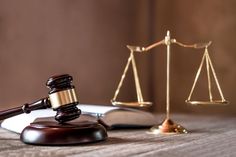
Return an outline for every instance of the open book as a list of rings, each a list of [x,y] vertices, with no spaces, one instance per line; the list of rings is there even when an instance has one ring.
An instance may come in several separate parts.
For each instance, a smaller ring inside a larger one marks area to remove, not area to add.
[[[111,129],[120,128],[132,128],[145,127],[149,127],[155,124],[156,124],[156,120],[153,114],[150,113],[145,111],[136,109],[120,107],[112,106],[90,105],[85,105],[79,104],[77,107],[82,110],[82,114],[78,120],[82,119],[95,120],[99,122],[106,127]],[[22,114],[8,118],[2,121],[1,126],[1,127],[6,129],[17,133],[21,133],[23,129],[31,123],[37,121],[44,120],[42,121],[49,120],[54,120],[54,117],[56,113],[51,109],[42,109],[40,110],[33,111],[29,114]]]

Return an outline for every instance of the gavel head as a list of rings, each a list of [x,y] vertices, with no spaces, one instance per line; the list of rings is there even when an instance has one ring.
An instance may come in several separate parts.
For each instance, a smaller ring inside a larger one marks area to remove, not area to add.
[[[48,94],[49,94],[49,99],[51,106],[53,109],[53,110],[57,111],[55,118],[59,123],[61,123],[72,120],[79,117],[81,113],[81,111],[75,106],[79,103],[75,92],[75,88],[72,84],[72,80],[73,80],[72,76],[71,76],[67,74],[62,74],[64,75],[53,76],[50,78],[48,80],[46,84],[47,86],[50,90]]]

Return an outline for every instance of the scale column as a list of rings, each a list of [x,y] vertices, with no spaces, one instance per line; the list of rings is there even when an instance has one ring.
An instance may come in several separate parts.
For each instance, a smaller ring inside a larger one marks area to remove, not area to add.
[[[166,76],[167,74],[166,83],[166,119],[159,125],[155,125],[150,129],[149,133],[156,134],[161,134],[178,133],[187,133],[187,131],[185,128],[171,120],[170,117],[170,56],[170,46],[172,43],[176,43],[176,41],[175,39],[171,39],[170,35],[170,31],[167,31],[167,35],[165,37],[164,42],[167,47],[167,71]]]
[[[166,75],[167,73],[166,89],[166,115],[167,117],[165,118],[169,119],[170,117],[170,43],[171,45],[170,31],[167,31],[167,34],[165,38],[165,43],[167,47],[167,71]]]

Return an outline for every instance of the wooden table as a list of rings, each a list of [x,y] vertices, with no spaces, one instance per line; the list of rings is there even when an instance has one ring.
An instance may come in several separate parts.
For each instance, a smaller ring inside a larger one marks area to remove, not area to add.
[[[173,119],[187,128],[190,132],[189,134],[169,135],[151,135],[146,133],[149,129],[134,130],[113,130],[108,132],[109,136],[108,140],[103,142],[83,145],[71,146],[55,146],[51,147],[45,146],[38,146],[26,145],[19,140],[19,135],[0,128],[0,157],[4,156],[35,157],[33,156],[42,157],[62,157],[67,156],[71,157],[76,156],[85,157],[100,156],[104,157],[109,156],[115,157],[130,156],[140,157],[138,156],[148,156],[185,157],[183,156],[210,157],[228,156],[236,157],[236,117],[212,116],[188,115],[174,115]]]

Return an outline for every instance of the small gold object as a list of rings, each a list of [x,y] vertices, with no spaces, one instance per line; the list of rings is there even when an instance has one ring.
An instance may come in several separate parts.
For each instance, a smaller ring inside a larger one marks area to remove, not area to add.
[[[167,49],[167,56],[166,83],[166,117],[163,123],[162,124],[153,126],[150,130],[149,133],[155,134],[159,134],[180,133],[188,133],[188,131],[182,126],[176,123],[170,119],[170,65],[171,53],[170,48],[171,44],[176,44],[182,47],[188,48],[201,49],[205,48],[205,51],[199,68],[197,73],[191,90],[188,98],[185,102],[194,105],[224,105],[228,103],[224,98],[223,94],[221,89],[214,69],[210,58],[208,52],[208,48],[211,44],[212,42],[211,41],[206,43],[197,43],[189,45],[190,44],[184,44],[180,42],[175,39],[171,39],[170,33],[171,32],[167,31],[167,34],[164,39],[146,47],[133,46],[129,46],[127,47],[131,50],[131,54],[135,51],[138,52],[146,52],[160,45],[166,45]],[[193,92],[197,81],[201,71],[204,61],[205,60],[206,61],[207,75],[208,79],[209,101],[192,101],[191,98]],[[221,97],[221,100],[214,100],[212,96],[211,87],[211,79],[210,70],[211,70]],[[132,55],[131,55],[130,60],[132,60]],[[116,99],[116,94],[115,97]]]
[[[75,89],[72,88],[72,89],[65,90],[57,92],[50,94],[49,93],[49,97],[51,104],[52,108],[55,109],[66,104],[68,104],[78,102],[78,100],[76,94]]]
[[[111,101],[112,104],[116,106],[134,107],[148,107],[152,105],[152,102],[148,102],[144,101],[142,94],[141,88],[139,80],[138,73],[134,56],[134,52],[141,52],[145,51],[145,48],[137,46],[133,46],[127,45],[127,47],[130,51],[130,55],[129,57],[123,73],[121,77],[121,79],[115,92],[115,94],[112,100]],[[123,84],[123,82],[126,76],[126,74],[130,65],[130,62],[132,65],[132,69],[134,73],[135,87],[136,88],[137,102],[126,102],[118,101],[116,100],[121,88]]]
[[[192,87],[189,96],[185,102],[189,104],[196,105],[224,105],[228,104],[224,97],[220,86],[211,60],[209,56],[208,49],[212,42],[202,43],[197,43],[189,45],[190,44],[184,44],[180,42],[175,39],[171,39],[170,32],[167,30],[167,34],[164,39],[146,47],[134,46],[127,46],[130,51],[130,55],[117,89],[113,98],[111,101],[113,105],[118,105],[130,107],[144,107],[149,106],[153,103],[143,101],[143,99],[139,81],[136,65],[134,57],[134,52],[146,52],[160,45],[166,45],[167,49],[167,58],[166,81],[166,117],[162,124],[153,126],[148,132],[154,134],[159,134],[188,133],[188,131],[182,126],[176,123],[170,119],[170,65],[171,53],[170,48],[171,44],[176,44],[184,48],[205,49],[200,66],[199,67]],[[125,78],[130,63],[132,63],[132,66],[134,74],[137,96],[138,102],[122,102],[116,101],[117,96]],[[206,64],[207,74],[208,81],[208,85],[209,99],[210,100],[196,101],[191,100],[192,95],[200,74],[205,60]],[[212,95],[211,78],[211,71],[217,86],[217,88],[220,94],[221,98],[220,100],[215,100]]]

